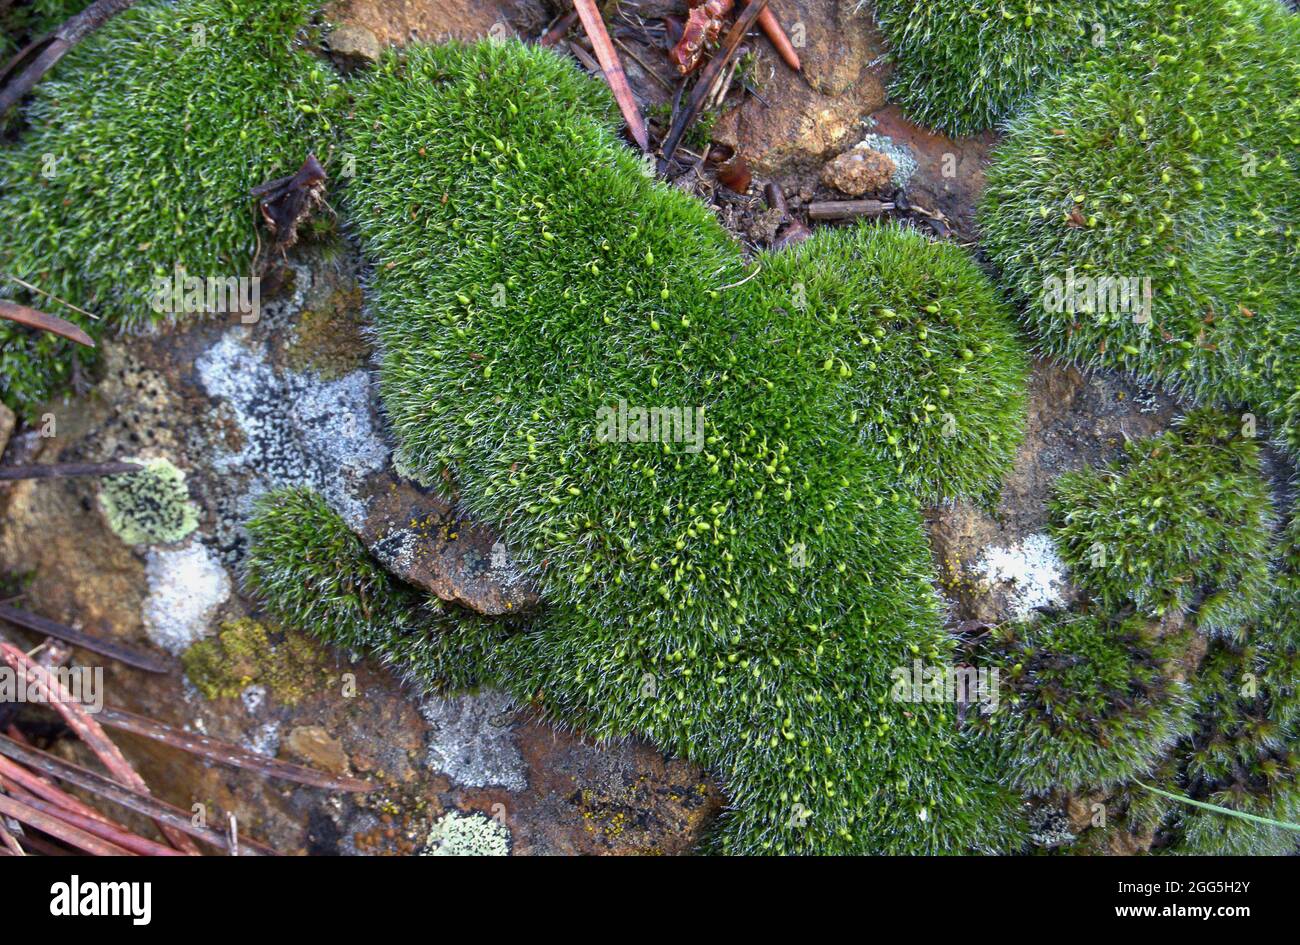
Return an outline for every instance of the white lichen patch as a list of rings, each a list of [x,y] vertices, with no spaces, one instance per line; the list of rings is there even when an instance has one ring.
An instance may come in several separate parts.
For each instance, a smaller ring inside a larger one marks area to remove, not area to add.
[[[148,593],[142,608],[143,623],[151,641],[176,656],[207,635],[217,611],[232,593],[232,583],[224,567],[202,543],[193,541],[178,549],[150,549],[146,559],[146,574]]]
[[[510,831],[505,824],[477,812],[465,815],[457,811],[450,811],[435,822],[422,855],[443,856],[507,856],[509,852]]]
[[[1067,585],[1066,566],[1059,556],[1055,544],[1048,534],[1036,533],[1009,547],[989,546],[984,549],[973,568],[986,584],[987,588],[1001,587],[1005,590],[1012,618],[1025,619],[1032,615],[1036,608],[1062,606]]]
[[[911,149],[894,141],[892,137],[869,131],[855,147],[871,150],[888,156],[895,163],[895,171],[890,180],[897,189],[904,189],[917,169],[918,163]],[[873,128],[877,125],[874,119],[869,118],[863,121],[867,128]]]
[[[366,510],[358,492],[367,474],[383,470],[390,452],[377,427],[372,410],[370,379],[365,371],[356,371],[335,380],[326,380],[311,371],[298,372],[272,364],[266,345],[250,340],[244,329],[231,328],[197,360],[198,374],[209,395],[221,401],[241,435],[240,448],[218,452],[212,459],[213,470],[241,485],[229,508],[224,510],[226,518],[243,521],[257,495],[276,488],[305,485],[317,491],[352,526],[360,525]],[[220,537],[223,548],[232,544],[225,535]]]
[[[246,687],[240,694],[240,700],[246,711],[251,715],[256,715],[265,705],[268,693],[265,686],[253,684]]]
[[[277,720],[272,720],[262,724],[244,737],[243,746],[250,751],[266,757],[275,757],[279,751],[281,743],[280,731],[281,723]]]
[[[526,785],[526,766],[513,733],[514,705],[508,696],[496,690],[486,689],[449,698],[432,697],[422,704],[420,710],[431,729],[426,762],[430,769],[446,775],[459,784],[471,787],[503,786],[511,790],[523,790]]]

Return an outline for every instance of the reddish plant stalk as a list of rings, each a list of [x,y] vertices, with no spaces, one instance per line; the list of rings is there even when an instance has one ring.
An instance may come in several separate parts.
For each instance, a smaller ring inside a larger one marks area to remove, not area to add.
[[[643,152],[649,150],[648,132],[616,51],[594,0],[574,0],[575,8],[594,50],[598,61],[623,115],[634,140]]]
[[[55,709],[73,731],[94,753],[117,780],[125,786],[145,795],[150,793],[146,784],[99,725],[57,680],[43,667],[28,658],[21,650],[9,643],[0,641],[0,657],[16,671],[25,673],[30,684],[34,683],[50,705]],[[198,855],[200,851],[193,841],[183,833],[162,822],[158,822],[159,829],[174,847],[192,855]]]

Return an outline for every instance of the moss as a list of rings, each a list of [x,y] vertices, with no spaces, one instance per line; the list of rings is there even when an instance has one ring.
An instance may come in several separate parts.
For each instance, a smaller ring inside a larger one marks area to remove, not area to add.
[[[1257,630],[1258,643],[1239,648],[1218,643],[1205,660],[1194,686],[1197,731],[1182,754],[1182,775],[1174,790],[1188,797],[1247,813],[1289,823],[1300,823],[1300,781],[1296,746],[1300,737],[1300,703],[1295,685],[1300,676],[1297,618],[1293,610],[1277,610]],[[1180,804],[1171,831],[1175,851],[1196,855],[1281,855],[1296,851],[1295,833]]]
[[[385,58],[358,92],[351,151],[363,157],[346,196],[364,250],[376,264],[368,301],[382,346],[381,389],[405,465],[429,476],[453,467],[464,502],[480,519],[502,525],[544,586],[549,611],[531,630],[483,647],[481,626],[399,632],[396,640],[437,639],[434,654],[410,645],[392,658],[422,678],[437,678],[448,637],[483,656],[485,676],[598,739],[641,735],[720,772],[735,806],[714,842],[732,852],[956,851],[1009,846],[1018,836],[1016,799],[995,785],[987,760],[958,736],[953,704],[900,705],[890,700],[890,671],[920,655],[941,665],[952,651],[941,625],[917,498],[993,491],[1019,434],[1025,359],[1004,307],[961,251],[891,227],[822,234],[793,254],[761,257],[752,271],[706,206],[652,180],[616,136],[608,92],[549,52],[510,44],[410,48]],[[619,404],[703,412],[697,437],[621,438],[612,421]],[[393,647],[395,635],[363,631],[371,646]]]
[[[721,115],[721,107],[704,110],[686,132],[681,143],[686,149],[703,154],[709,147],[712,141],[713,131]],[[673,114],[672,102],[661,102],[646,109],[646,119],[662,129],[662,133],[666,133]],[[739,78],[735,84],[740,85]]]
[[[949,243],[930,242],[909,230],[886,226],[822,230],[793,250],[762,257],[763,269],[743,303],[758,312],[760,324],[778,326],[796,293],[801,293],[808,305],[794,316],[816,319],[821,342],[802,356],[845,379],[849,427],[870,460],[880,465],[900,488],[930,504],[965,496],[986,500],[994,498],[1021,442],[1028,364],[1009,309],[963,251]]]
[[[1113,787],[1102,795],[1090,795],[1088,799],[1090,816],[1088,825],[1065,852],[1078,856],[1132,855],[1151,851],[1164,841],[1160,833],[1164,824],[1176,813],[1177,802],[1144,788],[1136,780]],[[1176,781],[1177,764],[1172,754],[1160,760],[1150,772],[1141,776],[1141,783],[1170,792],[1179,791]]]
[[[1300,372],[1300,190],[1300,20],[1275,0],[1210,0],[1194,4],[1154,0],[1129,0],[1143,22],[1104,57],[1094,57],[1059,81],[1039,102],[1011,122],[1006,140],[995,152],[979,213],[984,244],[1025,308],[1026,315],[1047,352],[1089,366],[1119,369],[1154,380],[1205,403],[1249,404],[1293,451],[1300,447],[1300,398],[1295,381]],[[1087,278],[1150,280],[1149,312],[1086,291],[1070,306],[1057,288]]]
[[[429,834],[426,855],[441,856],[509,856],[510,831],[504,824],[481,813],[462,814],[457,811],[450,811],[438,820]]]
[[[464,615],[454,620],[387,576],[366,555],[338,517],[309,493],[285,491],[264,497],[250,526],[249,583],[273,611],[294,625],[343,646],[369,650],[422,686],[463,687],[483,680],[510,687],[519,699],[540,699],[553,718],[580,725],[597,738],[620,731],[617,713],[634,712],[643,720],[636,728],[690,757],[726,772],[737,808],[728,832],[716,841],[722,850],[750,850],[751,833],[771,828],[774,818],[811,852],[827,852],[832,845],[857,848],[854,837],[826,837],[812,825],[813,816],[833,811],[838,789],[860,785],[898,802],[904,789],[901,779],[927,771],[933,780],[911,789],[924,791],[900,817],[891,810],[849,810],[858,819],[872,818],[862,843],[941,850],[1007,847],[1020,835],[1016,799],[994,787],[988,755],[948,734],[954,722],[950,706],[891,705],[885,686],[875,693],[850,642],[825,633],[805,636],[793,651],[779,640],[732,641],[706,657],[714,666],[704,678],[673,651],[651,661],[640,651],[629,662],[626,643],[602,633],[590,641],[573,638],[573,618],[549,619],[528,633]],[[727,750],[766,753],[787,743],[778,757],[803,757],[828,783],[805,796],[749,780],[771,776],[769,768],[741,755],[727,765],[711,752],[694,716],[677,721],[692,706],[719,728],[709,737],[728,737]],[[857,726],[841,729],[849,686],[856,687]],[[888,766],[870,761],[872,751],[919,751]],[[938,629],[932,646],[921,653],[941,659],[945,640]],[[812,667],[797,664],[803,648],[818,655]],[[959,784],[944,781],[955,766],[966,780]],[[940,726],[907,721],[938,716]],[[892,833],[883,839],[871,829],[877,825]],[[910,826],[920,837],[899,837]],[[752,849],[774,851],[759,840]]]
[[[1089,615],[1055,615],[1030,623],[999,627],[985,649],[984,661],[1001,668],[1010,690],[999,709],[979,723],[996,740],[1004,769],[1016,785],[1033,792],[1113,787],[1150,771],[1190,727],[1190,710],[1184,685],[1173,677],[1172,659],[1178,651],[1175,641],[1154,639],[1141,619],[1117,623]]]
[[[315,4],[309,0],[155,0],[127,9],[70,51],[36,90],[24,113],[30,126],[15,147],[0,149],[0,225],[16,236],[0,245],[0,269],[102,317],[94,323],[70,310],[59,311],[97,336],[110,327],[135,327],[173,314],[154,310],[154,279],[172,276],[176,266],[199,278],[248,276],[257,241],[250,187],[295,170],[312,149],[324,157],[330,150],[332,128],[327,116],[341,101],[341,86],[329,67],[302,47]],[[40,400],[70,379],[74,355],[72,344],[0,321],[0,368],[6,400],[19,408]],[[40,308],[48,302],[5,281],[0,292]]]
[[[1299,521],[1293,517],[1279,545],[1273,595],[1268,607],[1232,639],[1213,642],[1193,681],[1194,730],[1175,756],[1173,770],[1156,785],[1166,790],[1199,801],[1287,823],[1300,823],[1300,758],[1296,757],[1300,736],[1300,557],[1295,552]],[[1165,822],[1165,840],[1175,852],[1197,855],[1280,855],[1296,852],[1296,833],[1176,802]]]
[[[322,305],[302,312],[286,351],[286,364],[296,371],[312,370],[325,380],[337,379],[366,366],[370,349],[362,334],[363,323],[360,316],[361,294],[359,289],[339,289],[330,295]]]
[[[190,500],[184,473],[164,457],[142,462],[144,467],[140,472],[104,478],[100,483],[99,504],[112,531],[128,544],[168,544],[181,541],[198,527],[198,511]]]
[[[1191,412],[1163,436],[1126,444],[1124,458],[1108,467],[1064,474],[1056,481],[1052,503],[1053,533],[1074,580],[1112,611],[1131,605],[1154,617],[1174,610],[1194,610],[1196,623],[1207,632],[1233,636],[1268,604],[1271,580],[1269,562],[1273,520],[1270,489],[1261,475],[1258,440],[1242,431],[1240,420],[1209,408]]]
[[[35,576],[35,572],[24,572],[6,573],[0,572],[0,600],[8,600],[20,597],[26,593],[27,589],[33,581]]]
[[[986,130],[1013,114],[1056,74],[1087,53],[1094,41],[1107,42],[1108,32],[1120,26],[1120,18],[1111,14],[1126,4],[1099,0],[1075,0],[1069,4],[1036,0],[964,0],[959,4],[937,0],[877,0],[874,16],[890,48],[895,68],[890,88],[891,100],[899,102],[914,120],[947,133],[961,135]]]
[[[236,698],[250,685],[261,685],[281,704],[292,707],[306,697],[323,690],[331,677],[329,666],[320,647],[305,636],[290,630],[281,630],[251,619],[245,618],[223,624],[217,635],[194,644],[180,657],[186,676],[208,699]]]
[[[488,680],[545,709],[550,718],[580,727],[598,739],[636,732],[724,774],[735,807],[715,848],[734,851],[881,849],[949,851],[1014,847],[1021,831],[1016,797],[996,787],[989,754],[954,734],[953,707],[891,703],[884,666],[901,656],[891,642],[837,629],[778,625],[759,638],[730,637],[719,646],[655,654],[646,647],[669,647],[671,640],[637,644],[563,607],[525,633],[465,615],[453,620],[381,571],[334,513],[312,494],[288,490],[265,495],[251,524],[247,584],[292,625],[342,646],[369,651],[420,685],[454,689]],[[946,639],[937,624],[930,642],[914,651],[936,661],[944,658]],[[845,836],[821,823],[834,815],[836,824],[858,824],[859,834]],[[877,611],[880,633],[896,633],[907,628]],[[917,588],[924,603],[934,601],[928,589]]]
[[[249,591],[264,602],[269,613],[282,624],[354,652],[373,654],[422,688],[446,691],[472,687],[485,679],[493,669],[490,658],[498,644],[516,632],[514,624],[484,620],[473,615],[448,613],[439,601],[429,599],[392,577],[368,555],[360,541],[318,495],[306,489],[283,489],[261,496],[247,527],[250,541],[244,580]]]

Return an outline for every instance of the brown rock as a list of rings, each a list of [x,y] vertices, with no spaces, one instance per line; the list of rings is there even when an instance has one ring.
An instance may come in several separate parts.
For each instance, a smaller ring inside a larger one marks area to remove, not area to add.
[[[1072,794],[1068,796],[1065,810],[1071,831],[1077,835],[1081,834],[1092,826],[1095,813],[1093,804],[1104,804],[1108,797],[1103,793],[1089,795],[1078,795]]]
[[[298,726],[290,731],[285,743],[290,752],[307,764],[334,774],[342,775],[349,773],[349,761],[340,741],[334,738],[321,726]]]
[[[572,732],[558,732],[531,719],[521,722],[516,731],[519,747],[528,769],[528,790],[515,793],[494,789],[468,791],[462,797],[465,806],[508,818],[515,854],[604,855],[676,855],[690,853],[725,806],[725,798],[714,779],[681,759],[668,758],[636,738],[603,749]]]
[[[974,567],[984,550],[993,545],[1011,549],[1049,528],[1048,506],[1055,481],[1062,472],[1107,463],[1121,454],[1125,439],[1148,437],[1167,427],[1177,410],[1170,398],[1140,390],[1133,383],[1113,374],[1084,374],[1073,367],[1044,359],[1035,361],[1030,378],[1025,438],[1005,479],[997,510],[987,511],[963,500],[932,509],[926,519],[944,594],[956,604],[954,618],[995,624],[1010,618],[1012,610],[1009,585],[985,582]],[[1062,589],[1063,603],[1069,605],[1078,591],[1067,583]]]
[[[337,0],[325,10],[329,20],[343,27],[360,27],[368,31],[380,45],[401,45],[413,39],[436,42],[452,39],[471,40],[490,35],[502,39],[533,34],[539,30],[548,17],[539,0],[518,0],[514,3],[477,0]]]
[[[863,146],[858,146],[828,162],[821,175],[822,182],[848,195],[856,196],[883,191],[889,187],[896,168],[894,161],[887,155]]]
[[[723,801],[701,771],[634,741],[593,747],[574,734],[529,722],[525,728],[523,789],[470,789],[453,783],[426,764],[432,736],[415,694],[388,669],[338,650],[331,678],[291,705],[277,702],[254,709],[240,699],[206,700],[180,671],[156,675],[109,662],[104,679],[114,705],[271,755],[277,752],[335,772],[362,771],[380,786],[372,794],[323,799],[317,790],[204,761],[168,746],[122,732],[112,736],[157,796],[187,811],[200,803],[211,825],[236,815],[241,834],[267,843],[282,853],[409,853],[423,845],[433,819],[449,808],[470,809],[487,798],[507,812],[518,850],[538,852],[690,851]],[[18,433],[9,444],[7,463],[94,461],[145,454],[167,456],[186,466],[191,498],[201,508],[199,537],[232,566],[239,553],[238,527],[245,514],[240,500],[254,484],[246,461],[223,467],[230,454],[255,445],[226,400],[209,394],[195,365],[233,326],[214,319],[196,319],[161,327],[156,333],[103,340],[95,392],[57,405],[57,437]],[[95,509],[98,481],[81,478],[0,483],[0,574],[31,575],[23,605],[90,633],[147,646],[140,611],[148,590],[144,554],[113,535]],[[321,258],[301,244],[289,252],[297,289],[286,293],[281,318],[237,330],[251,357],[267,358],[263,378],[288,370],[340,378],[360,366],[352,345],[321,344],[331,334],[353,336],[351,310],[359,306],[349,256]],[[440,563],[492,567],[492,533],[463,526],[447,502],[421,495],[421,513],[438,512],[450,527]],[[470,603],[480,591],[472,581],[437,571],[444,592]],[[237,585],[214,625],[253,614],[256,603],[243,597]],[[271,382],[265,389],[272,415],[294,411],[285,389]],[[381,487],[348,480],[346,493],[368,502]],[[11,637],[27,647],[40,638],[14,628]],[[56,745],[83,751],[81,742],[62,738]],[[396,481],[389,474],[370,473],[386,487]],[[95,667],[104,659],[80,653],[76,657]],[[77,763],[95,763],[84,751]]]
[[[378,39],[372,31],[364,26],[352,24],[344,24],[331,32],[328,39],[331,52],[336,56],[353,63],[371,63],[378,60],[382,52],[382,47]]]
[[[93,634],[111,636],[136,645],[144,644],[141,607],[145,594],[144,565],[137,555],[108,529],[102,516],[86,512],[95,508],[98,483],[91,478],[14,481],[0,491],[0,573],[32,575],[27,591],[32,611]],[[78,442],[86,418],[103,411],[99,404],[87,404],[86,410],[61,412],[58,438],[32,438],[22,462],[47,463],[70,460],[62,446]]]
[[[463,519],[448,501],[430,490],[386,474],[372,478],[366,519],[358,533],[373,555],[394,575],[449,602],[455,603],[488,616],[512,616],[536,607],[539,599],[536,589],[518,571],[506,547],[492,530]]]
[[[794,43],[803,63],[802,74],[795,74],[782,61],[766,38],[754,41],[757,61],[751,75],[762,99],[752,96],[723,115],[714,129],[714,140],[743,150],[755,172],[763,176],[780,176],[792,171],[811,169],[861,136],[861,118],[884,105],[885,91],[875,63],[884,55],[885,46],[868,13],[854,0],[783,0],[775,15]]]

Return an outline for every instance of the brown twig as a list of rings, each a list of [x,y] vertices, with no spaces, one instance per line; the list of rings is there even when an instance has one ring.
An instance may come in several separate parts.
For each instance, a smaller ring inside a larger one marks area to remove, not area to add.
[[[866,200],[840,201],[825,201],[808,204],[806,209],[809,220],[824,221],[853,219],[862,217],[879,216],[895,207],[894,203],[868,199]]]
[[[796,51],[772,10],[768,8],[760,12],[757,24],[773,45],[778,54],[788,67],[795,71],[801,71],[801,63]]]
[[[0,755],[0,785],[26,803],[26,797],[34,797],[83,816],[98,820],[105,824],[125,829],[119,824],[79,799],[65,792],[51,781],[22,767],[6,757]]]
[[[245,750],[238,746],[202,735],[181,731],[151,719],[109,706],[104,706],[97,718],[111,728],[132,733],[222,763],[245,769],[257,771],[268,776],[326,789],[353,792],[368,792],[375,789],[377,785],[359,779],[335,776],[304,766],[268,758]]]
[[[0,842],[7,851],[9,855],[20,856],[26,855],[22,848],[17,841],[5,826],[2,820],[0,822]]]
[[[95,342],[83,329],[64,319],[6,300],[0,300],[0,318],[53,334],[89,348],[95,348]]]
[[[782,215],[782,222],[776,233],[773,248],[779,250],[798,244],[811,237],[811,230],[801,221],[790,214],[782,188],[777,182],[769,182],[765,188],[765,198],[768,206]]]
[[[52,67],[77,43],[119,13],[133,5],[136,0],[96,0],[80,12],[73,16],[46,37],[36,40],[17,54],[0,74],[0,82],[15,74],[0,89],[0,115],[4,114],[35,86]],[[18,65],[31,58],[31,62],[21,72],[17,72]]]
[[[135,812],[161,822],[223,850],[228,849],[228,839],[225,832],[194,824],[190,814],[147,793],[137,791],[87,769],[26,745],[6,736],[0,736],[0,753],[32,769],[64,781]],[[248,850],[260,855],[276,855],[274,851],[260,843],[243,836],[241,840],[241,851]]]
[[[149,794],[147,785],[100,726],[46,668],[28,658],[22,650],[4,641],[0,641],[0,657],[17,672],[25,673],[29,682],[34,682],[41,693],[69,727],[91,750],[116,780],[140,793]],[[182,851],[195,855],[200,852],[190,838],[164,822],[158,822],[158,827],[169,842]]]
[[[30,291],[42,296],[97,321],[100,317],[93,313],[79,307],[37,286],[11,274],[6,273],[2,275]]]
[[[130,853],[148,856],[183,856],[186,855],[170,847],[137,835],[131,832],[36,798],[28,798],[19,802],[33,810],[57,819],[78,829],[117,846]]]
[[[725,99],[730,90],[732,83],[740,65],[740,59],[745,53],[746,46],[738,47],[737,52],[730,63],[715,82],[711,95],[706,100],[703,111],[707,111],[719,107]]]
[[[544,47],[551,47],[558,43],[570,30],[578,18],[577,10],[573,9],[561,16],[541,38],[538,44]]]
[[[589,72],[593,74],[599,75],[603,73],[599,64],[592,55],[577,41],[569,41],[567,45],[569,50],[584,68]]]
[[[0,619],[36,632],[60,639],[74,645],[109,657],[125,664],[154,673],[166,673],[171,670],[167,663],[150,653],[124,644],[83,633],[49,619],[0,603]]]
[[[648,132],[617,54],[600,13],[593,0],[574,0],[575,8],[591,43],[598,61],[623,115],[634,140],[643,152],[649,149]]]
[[[736,52],[746,34],[754,24],[758,16],[766,7],[768,0],[753,0],[739,17],[725,38],[720,49],[703,69],[692,91],[687,108],[677,115],[662,145],[662,155],[665,161],[671,161],[688,127],[697,118],[715,83]]]
[[[0,814],[3,814],[87,853],[98,856],[114,856],[133,855],[123,848],[70,824],[59,818],[35,809],[5,796],[0,794]]]
[[[68,856],[76,856],[76,852],[36,834],[28,832],[24,837],[22,843],[29,854],[39,854],[45,857]]]
[[[99,477],[126,474],[140,471],[144,468],[140,464],[129,462],[109,462],[105,463],[63,463],[5,466],[0,466],[0,481],[95,476]]]

